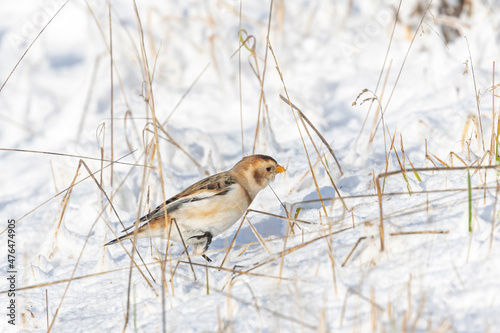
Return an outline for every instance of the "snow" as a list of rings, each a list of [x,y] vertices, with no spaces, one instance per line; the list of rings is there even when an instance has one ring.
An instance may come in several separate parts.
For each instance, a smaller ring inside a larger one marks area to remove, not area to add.
[[[477,1],[458,18],[446,17],[438,11],[443,2],[435,0],[411,43],[428,3],[404,0],[385,67],[381,74],[399,2],[369,1],[274,1],[269,39],[274,55],[266,47],[270,1],[247,1],[242,4],[241,27],[254,38],[258,67],[247,48],[241,50],[241,96],[239,74],[239,38],[239,1],[137,1],[149,69],[153,73],[154,113],[166,132],[160,132],[161,175],[156,154],[144,156],[145,147],[153,137],[152,113],[146,103],[146,76],[133,1],[68,1],[30,48],[0,92],[0,212],[3,231],[10,219],[16,220],[15,235],[16,298],[9,297],[8,232],[0,234],[1,309],[0,331],[45,332],[50,324],[53,332],[121,332],[160,332],[165,327],[168,332],[226,331],[242,332],[305,331],[363,332],[412,331],[495,332],[500,326],[500,248],[498,190],[499,173],[494,169],[470,169],[472,228],[469,232],[468,172],[463,169],[418,172],[419,180],[411,170],[410,161],[417,168],[445,167],[438,159],[453,167],[495,165],[489,154],[492,130],[497,131],[498,91],[492,102],[493,75],[498,83],[499,41],[500,1]],[[262,87],[254,71],[262,77],[265,68],[264,95],[268,111],[262,110],[254,152],[272,155],[288,172],[278,175],[270,188],[263,190],[252,204],[248,217],[264,244],[245,221],[221,270],[221,265],[240,222],[213,240],[208,255],[214,260],[209,268],[202,257],[192,257],[194,275],[180,244],[172,244],[161,279],[167,244],[164,240],[140,240],[131,270],[131,245],[102,246],[134,219],[204,176],[228,169],[242,158],[242,131],[245,156],[253,152]],[[0,84],[4,83],[31,42],[65,2],[49,1],[3,2],[0,6]],[[323,209],[319,198],[299,131],[290,107],[278,97],[285,94],[284,84],[292,102],[301,109],[334,150],[344,173],[310,126],[308,130],[347,206],[346,212],[303,126],[299,125],[322,198],[328,198]],[[381,252],[379,201],[375,182],[380,174],[401,170],[398,158],[405,167],[408,184],[401,173],[378,178],[383,189],[384,247]],[[462,35],[445,43],[441,23],[450,19]],[[109,7],[112,13],[113,94],[111,98],[109,39]],[[385,118],[370,142],[378,102],[373,97],[380,99]],[[11,299],[16,301],[16,326],[8,324],[7,307]],[[287,236],[286,210],[302,222],[293,226],[294,234]],[[97,183],[101,182],[118,215],[112,209]],[[478,94],[481,118],[479,123],[475,88]],[[101,176],[101,146],[105,168]],[[119,160],[111,171],[109,160]],[[364,88],[369,90],[352,105]],[[281,81],[274,56],[284,77]]]

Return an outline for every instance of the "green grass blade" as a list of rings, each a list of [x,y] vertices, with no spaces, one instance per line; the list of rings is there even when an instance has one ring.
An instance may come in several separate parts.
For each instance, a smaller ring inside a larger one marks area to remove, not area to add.
[[[413,171],[416,178],[419,182],[421,182],[421,178],[420,178],[418,173],[415,171]]]
[[[496,149],[496,162],[499,163],[500,163],[499,148],[498,139],[498,135],[497,138],[495,145]]]
[[[300,207],[299,206],[296,210],[296,212],[294,218],[295,219],[297,219],[300,212],[302,208]]]
[[[411,197],[412,194],[411,187],[408,179],[406,175],[407,174],[403,172],[402,174],[405,181],[407,185],[408,192]]]

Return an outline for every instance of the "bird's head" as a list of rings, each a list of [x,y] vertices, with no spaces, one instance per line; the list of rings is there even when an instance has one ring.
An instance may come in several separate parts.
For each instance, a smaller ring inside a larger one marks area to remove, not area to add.
[[[242,183],[253,198],[257,195],[257,193],[268,185],[274,180],[277,173],[281,173],[286,170],[271,157],[266,155],[251,155],[246,157],[245,157],[233,167],[230,171],[233,174],[242,179]]]

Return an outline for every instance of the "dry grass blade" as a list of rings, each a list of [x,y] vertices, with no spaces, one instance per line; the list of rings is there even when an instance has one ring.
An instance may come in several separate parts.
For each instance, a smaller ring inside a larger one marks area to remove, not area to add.
[[[198,75],[188,88],[183,94],[177,103],[169,114],[166,118],[164,122],[163,121],[162,126],[165,126],[173,115],[178,109],[186,97],[192,90],[197,83],[211,65],[211,63],[208,63]]]
[[[264,91],[264,85],[266,74],[268,54],[268,49],[266,46],[265,52],[263,64],[263,68],[262,77],[258,75],[257,76],[259,80],[260,84],[260,90],[258,118],[254,140],[253,153],[255,153],[255,150],[257,141],[257,137],[259,129],[260,119],[260,115],[262,108],[268,112],[267,108],[267,104]],[[274,2],[275,1],[271,0],[270,5],[268,20],[266,39],[266,45],[269,43],[269,38],[271,26],[272,12]],[[257,58],[254,53],[254,58],[257,66],[258,64]],[[270,119],[269,122],[270,125]],[[241,11],[240,14],[241,16]]]
[[[164,133],[164,134],[168,137],[164,139],[176,147],[188,157],[198,168],[202,169],[202,167],[194,157],[190,154],[179,144],[175,141],[172,137],[163,127],[164,126],[159,126],[158,129]]]
[[[133,163],[119,162],[122,159],[129,155],[129,154],[115,161],[111,160],[94,157],[79,155],[63,153],[45,151],[29,150],[25,149],[9,148],[0,148],[0,151],[8,151],[26,153],[44,154],[57,156],[68,157],[90,160],[109,162],[124,165],[133,166],[137,166],[149,168],[149,166],[140,164]],[[137,150],[133,150],[131,153],[135,152]]]
[[[379,208],[379,220],[380,218],[379,227],[379,232],[381,244],[381,251],[384,251],[384,242],[385,244],[384,237],[383,218],[382,197],[382,190],[380,184],[380,174],[376,179],[376,188],[378,196]]]
[[[456,193],[463,192],[468,192],[468,188],[464,189],[458,189],[451,191],[449,195],[444,196],[440,196],[430,202],[434,204],[432,208],[428,207],[429,203],[429,199],[414,206],[401,209],[384,216],[390,218],[399,218],[404,216],[408,216],[412,214],[416,214],[425,211],[428,213],[431,210],[449,209],[468,202],[468,195],[464,196],[460,199],[456,197]],[[477,187],[471,188],[471,190],[485,190],[481,185]],[[435,191],[430,191],[427,193],[443,193],[444,191],[433,190]],[[496,187],[488,187],[488,190],[497,188]],[[442,204],[438,204],[439,202],[443,202]]]
[[[429,150],[429,154],[430,154],[440,163],[444,166],[448,168],[451,167],[448,164],[441,159],[431,152]]]
[[[0,88],[0,92],[1,92],[17,68],[28,52],[48,26],[59,13],[66,5],[69,1],[70,0],[65,0],[67,1],[63,4],[61,6],[57,11],[50,19],[37,35],[30,44],[27,48],[14,67]]]
[[[447,193],[464,192],[468,191],[468,188],[448,188],[450,189],[429,190],[413,191],[412,194],[418,194],[441,193]],[[332,197],[331,198],[327,198],[308,200],[303,201],[295,202],[291,204],[291,212],[297,206],[301,205],[306,204],[314,203],[322,201],[333,201],[338,198]],[[378,197],[378,193],[376,194],[366,194],[347,196],[342,197],[346,200],[363,198]],[[383,197],[388,197],[397,196],[408,195],[408,191],[404,192],[385,192],[380,195]],[[473,190],[485,190],[496,189],[497,186],[486,186],[482,185],[470,188]],[[288,218],[270,213],[260,211],[252,210],[252,211],[263,214],[279,218],[286,220]],[[317,224],[309,221],[300,220],[295,218],[290,221],[306,224]],[[415,173],[416,172],[421,169],[415,169]],[[374,182],[376,185],[376,180],[374,176]]]
[[[410,332],[413,333],[416,331],[417,327],[417,323],[421,318],[422,313],[425,306],[426,296],[425,292],[424,292],[419,302],[419,304],[416,315],[411,328]]]
[[[46,313],[47,325],[47,329],[49,329],[49,314],[48,297],[48,292],[46,288],[45,292],[46,296]]]
[[[450,155],[451,166],[453,167],[453,156],[454,156],[465,166],[467,166],[467,163],[459,156],[454,152],[451,152]]]
[[[300,178],[296,180],[295,185],[291,187],[289,193],[294,193],[294,192],[302,183],[306,177],[307,176],[308,176],[311,171],[311,169],[307,169],[304,173]],[[326,156],[326,153],[324,153],[321,157],[317,157],[319,158],[313,163],[313,168],[317,168],[316,167],[320,162],[320,160]],[[288,169],[288,166],[286,166],[286,169]]]
[[[429,155],[429,153],[427,147],[427,139],[425,139],[425,159],[431,162],[434,167],[437,168],[438,168],[438,167]]]
[[[65,289],[62,296],[48,329],[48,333],[52,330],[54,324],[60,309],[63,303],[66,294],[69,288],[75,274],[76,270],[83,255],[85,248],[95,226],[97,222],[97,219],[92,225],[88,233],[84,244],[80,252],[79,256],[71,274],[71,276]],[[78,171],[83,164],[89,174],[93,179],[97,185],[101,189],[109,202],[109,198],[98,182],[93,175],[93,174],[83,160],[81,159],[77,169],[76,176],[78,173]],[[113,205],[111,205],[112,208],[117,217],[121,222],[120,218]],[[72,189],[74,185],[74,180],[73,183],[70,189]],[[145,280],[149,283],[147,279]],[[151,284],[150,285],[152,288]]]
[[[381,243],[381,251],[384,251],[385,246],[384,245],[383,207],[382,202],[382,192],[380,186],[380,178],[385,178],[402,173],[404,171],[402,170],[395,171],[384,173],[379,174],[376,178],[377,191],[379,204],[379,232]],[[467,166],[463,167],[443,168],[418,168],[413,171],[419,172],[423,172],[427,171],[431,172],[452,171],[466,171],[470,169],[475,170],[482,170],[491,169],[498,170],[500,169],[500,165],[489,165],[485,166]],[[484,187],[480,187],[481,190]],[[471,190],[472,188],[468,189],[466,190]]]
[[[234,274],[243,275],[247,275],[251,276],[268,278],[282,280],[295,281],[298,279],[292,278],[282,278],[279,276],[266,275],[266,274],[253,273],[246,271],[239,270],[227,268],[225,267],[215,266],[204,264],[193,262],[192,263],[184,261],[179,261],[179,263],[188,264],[196,266],[205,267],[213,270],[230,272]],[[300,281],[303,282],[308,283],[309,281],[301,279]]]
[[[471,183],[471,179],[470,170],[467,170],[467,174],[468,192],[468,222],[469,227],[468,228],[469,232],[472,232],[472,198]]]
[[[255,235],[258,239],[261,245],[263,246],[267,253],[271,253],[271,252],[265,243],[265,242],[262,238],[257,230],[253,225],[247,217],[247,222],[248,222],[251,228]]]
[[[85,100],[84,106],[83,106],[79,124],[76,137],[77,141],[80,141],[81,134],[83,130],[85,121],[88,111],[90,107],[92,93],[94,88],[97,85],[95,84],[97,75],[99,64],[103,56],[99,55],[97,55],[95,60],[92,72],[88,89]]]
[[[347,304],[347,302],[350,291],[351,290],[347,289],[346,292],[342,308],[340,318],[340,327],[344,326],[343,325],[343,322],[345,315]]]
[[[367,238],[365,237],[360,237],[348,255],[344,261],[341,266],[344,267],[347,262],[354,252],[357,247],[361,242],[363,240]]]
[[[431,230],[429,231],[417,231],[399,232],[395,232],[389,234],[392,236],[407,235],[426,234],[448,234],[449,232],[449,230]]]
[[[174,223],[181,238],[182,243],[186,254],[188,258],[189,263],[194,276],[194,280],[198,280],[197,279],[190,256],[186,245],[181,232],[179,228],[175,218],[172,218],[171,220],[171,224],[172,222]]]
[[[162,272],[162,280],[165,287],[168,291],[168,288],[165,275],[166,265],[167,256],[171,258],[171,244],[170,240],[172,227],[172,223],[171,222],[169,226],[168,235],[166,249],[164,258],[163,263],[161,266]],[[172,260],[169,261],[169,266],[171,274],[171,278],[170,280],[171,284],[172,296],[175,296],[175,292],[174,288],[173,277],[175,273],[172,268]],[[164,307],[164,303],[162,300],[162,307]],[[163,290],[162,288],[162,294],[164,291]]]
[[[492,217],[491,225],[492,223],[490,238],[490,251],[492,248],[493,242],[493,238],[495,227],[495,220],[497,208],[498,197],[500,189],[500,183],[498,180],[497,183],[495,197],[493,208]]]
[[[385,90],[389,76],[392,65],[392,59],[391,59],[386,73],[380,96],[380,100],[378,100],[377,107],[373,121],[369,142],[372,142],[374,138],[376,131],[378,119],[378,115],[380,114],[380,117],[383,117],[383,111],[381,103],[384,96]],[[373,102],[372,100],[370,108]],[[361,135],[361,131],[360,134],[358,135]]]
[[[241,142],[242,148],[242,157],[244,157],[245,153],[244,145],[244,141],[243,118],[243,111],[242,92],[241,69],[241,47],[243,44],[241,36],[242,26],[241,27],[242,5],[242,0],[240,0],[239,17],[239,24],[240,46],[238,49],[238,79],[239,97],[240,119]]]
[[[80,163],[78,169],[80,168],[80,165],[83,165],[94,181],[97,186],[104,195],[106,198],[111,208],[111,209],[115,214],[119,221],[122,226],[124,226],[115,208],[111,202],[108,195],[99,183],[87,165],[84,161],[80,160]],[[151,284],[139,268],[132,255],[131,260],[131,265],[133,264],[132,263],[137,267],[148,284],[151,288],[153,288]],[[154,282],[154,279],[148,269],[142,258],[139,253],[139,256],[141,260],[145,266],[148,272],[153,280]],[[133,246],[134,251],[136,250],[135,245],[135,239],[134,242],[134,248]],[[96,223],[95,221],[94,224]]]
[[[18,287],[15,289],[19,292],[23,291],[28,290],[36,289],[44,287],[51,286],[71,281],[81,280],[99,276],[118,272],[128,270],[128,267],[124,267],[122,268],[118,268],[95,273],[78,276],[74,277],[70,279],[65,279],[32,285],[22,287]],[[256,242],[251,242],[249,243],[236,246],[234,248],[241,247],[247,247],[259,244]],[[169,261],[177,260],[181,260],[184,258],[188,259],[186,255],[178,258],[171,258]],[[157,261],[144,264],[142,266],[148,265],[150,266],[160,264]],[[9,292],[9,288],[5,290],[0,290],[0,294],[5,294]],[[127,255],[130,257],[130,254],[125,250]],[[138,264],[137,268],[140,269],[139,266]],[[280,237],[276,239],[281,239]],[[178,266],[179,261],[177,263]]]
[[[384,309],[381,305],[376,303],[371,299],[363,295],[358,289],[350,288],[350,292],[357,295],[357,296],[366,301],[376,308],[376,309],[380,311],[384,311]],[[361,285],[361,282],[360,283]]]
[[[431,5],[433,1],[434,0],[431,0],[428,4],[427,8],[423,14],[419,24],[416,29],[410,44],[403,60],[401,67],[399,71],[393,88],[385,105],[385,107],[383,113],[387,111],[390,102],[392,98],[394,92],[396,88],[404,67],[410,51],[412,46],[426,16],[429,11]],[[379,120],[377,127],[377,129],[379,125],[381,120]]]
[[[288,220],[287,222],[287,226],[284,239],[283,246],[283,250],[280,257],[281,257],[279,269],[279,284],[281,281],[282,276],[284,261],[284,257],[285,259],[287,241],[290,235],[291,229],[291,224]]]
[[[325,145],[334,159],[338,167],[341,174],[343,175],[343,172],[341,166],[336,157],[333,151],[333,150],[329,144],[319,131],[297,106],[292,103],[291,101],[280,94],[280,98],[298,112],[299,116],[311,127]]]
[[[384,60],[374,92],[377,93],[383,73],[385,69],[385,67],[388,57],[389,52],[391,48],[392,43],[395,31],[399,19],[400,7],[401,9],[402,0],[400,0],[396,13],[395,19],[386,53],[384,59]],[[373,105],[373,101],[371,101],[367,114],[361,128],[360,132],[357,137],[356,142],[357,142],[362,132],[369,114],[371,109]],[[390,65],[387,73],[386,80],[390,71]],[[392,64],[392,59],[391,62]]]
[[[114,158],[114,98],[113,75],[113,54],[112,31],[112,24],[111,7],[111,3],[108,3],[109,23],[109,38],[110,70],[110,114],[111,118],[110,125],[111,129],[110,142],[110,155],[112,161]],[[110,183],[111,189],[110,198],[112,203],[113,197],[113,180],[114,176],[113,169],[113,164],[110,167]]]
[[[162,126],[165,126],[177,110],[184,100],[207,70],[207,69],[211,67],[211,63],[210,62],[205,65],[205,66],[188,88],[183,94],[175,106],[162,124]],[[229,58],[233,58],[246,43],[247,39],[242,43],[241,42],[238,48]],[[221,2],[218,4],[224,7],[228,7],[227,6],[224,2]],[[233,10],[232,6],[229,10]]]
[[[161,126],[156,115],[155,108],[153,88],[153,78],[154,72],[152,73],[150,69],[145,44],[144,31],[136,1],[134,0],[133,3],[135,15],[137,23],[137,29],[139,37],[141,61],[142,59],[143,74],[146,87],[146,96],[144,96],[148,109],[152,113],[154,133],[152,143],[154,143],[153,150],[156,154],[156,158],[158,163],[159,181],[161,186],[162,202],[166,201],[163,170],[158,130],[159,124]],[[128,287],[127,308],[125,322],[123,328],[124,331],[128,324],[130,305],[131,276],[132,270],[132,262],[130,266]],[[164,207],[165,213],[165,225],[168,225],[166,207]],[[165,321],[165,317],[163,317],[163,331],[166,331]],[[162,303],[165,302],[164,293],[162,291]],[[136,238],[137,226],[134,232],[134,238]],[[131,254],[133,255],[135,251]]]
[[[473,78],[474,87],[475,93],[475,99],[477,108],[479,125],[480,131],[479,135],[481,138],[483,152],[485,149],[484,138],[483,134],[483,130],[481,117],[481,113],[479,103],[479,94],[478,94],[476,81],[471,52],[470,49],[468,40],[466,36],[465,37],[466,43],[468,48],[469,56]]]
[[[409,156],[408,155],[408,160],[412,168],[412,172],[413,171],[415,176],[418,181],[421,181],[421,179],[419,175],[415,170],[414,172],[415,168]]]
[[[123,118],[124,122],[123,126],[125,134],[126,132],[127,134],[127,120],[129,119],[133,120],[132,112],[129,110],[128,109],[125,113],[125,117]],[[130,152],[131,151],[133,150],[131,143],[130,145],[129,136],[130,135],[125,135],[125,141]],[[135,124],[136,123],[132,121],[132,125],[136,135],[138,135],[139,132]]]
[[[23,130],[31,135],[35,135],[33,128],[27,125],[23,122],[20,122],[16,120],[11,117],[4,114],[0,114],[0,120],[6,123],[10,123],[10,124],[15,126]]]
[[[88,239],[90,236],[94,226],[95,226],[95,222],[91,228],[87,236],[87,238],[85,242],[78,258],[71,275],[70,279],[69,279],[58,306],[53,317],[48,329],[47,332],[50,333],[54,324],[60,309],[62,305],[67,292],[72,281],[75,273],[80,261],[87,243]]]
[[[330,181],[343,205],[345,210],[349,212],[349,210],[342,197],[339,190],[334,181],[329,169],[325,163],[320,152],[319,151],[313,139],[312,138],[308,129],[304,122],[304,120],[301,116],[301,121],[305,130],[317,154],[318,158],[321,162],[326,173],[329,178]],[[322,196],[318,195],[321,200]],[[325,214],[327,215],[326,212],[325,210]]]
[[[62,202],[62,211],[57,225],[55,234],[55,238],[57,238],[57,235],[66,211],[67,206],[72,192],[75,182],[78,177],[78,173],[81,165],[80,163],[76,171],[73,179],[68,191],[67,191],[63,197]]]
[[[16,288],[16,291],[23,291],[41,288],[44,287],[51,286],[67,282],[87,279],[99,276],[118,272],[128,270],[128,266],[124,268],[118,268],[110,270],[89,274],[74,277],[43,283],[32,285]],[[9,289],[0,291],[0,294],[4,294],[9,292]],[[151,265],[156,263],[148,263]]]
[[[237,235],[238,235],[241,228],[246,218],[246,217],[250,210],[247,210],[241,221],[241,222],[228,248],[225,256],[221,263],[220,268],[222,269],[225,262],[236,240]]]
[[[333,235],[349,230],[352,230],[352,227],[347,227],[349,228],[345,228],[337,230],[315,238],[292,247],[284,250],[284,251],[277,254],[273,257],[263,262],[255,264],[255,265],[245,272],[249,272],[272,262],[285,255],[287,255],[307,246],[319,240],[321,240],[332,236]]]
[[[99,22],[99,21],[90,5],[87,0],[84,0],[86,5],[94,20],[98,28],[104,43],[108,52],[111,52],[110,46],[108,45],[106,37],[103,29]],[[125,89],[122,82],[118,69],[115,62],[113,62],[113,68],[116,73],[117,78],[119,83],[122,95],[122,97],[126,105],[129,110],[131,109],[128,102],[127,94],[125,93]]]
[[[125,253],[137,269],[139,272],[147,282],[150,287],[152,288],[152,286],[149,282],[139,266],[132,256],[127,250],[125,246],[121,240],[118,240],[118,242],[122,247]],[[131,243],[135,251],[137,252],[140,259],[150,276],[153,281],[156,282],[144,261],[142,257],[138,251],[136,247],[136,244],[133,239],[130,239],[130,243]],[[103,220],[109,229],[113,234],[115,238],[118,238],[118,235],[116,235],[109,224],[104,220]],[[103,207],[101,211],[100,216],[101,216],[105,209],[105,207]]]
[[[83,179],[57,194],[53,197],[46,201],[44,204],[56,197],[65,191],[69,191],[71,189],[77,184],[89,178],[92,178],[100,190],[102,195],[107,197],[106,193],[102,187],[102,171],[105,167],[103,168],[101,164],[101,170],[91,173],[87,165],[82,161],[80,161],[79,167],[83,164],[89,173],[89,175]],[[130,255],[122,244],[125,252],[131,259],[131,261],[135,266],[151,288],[152,286],[140,268]],[[103,206],[98,218],[100,217],[105,210],[108,204],[111,204],[108,199],[107,203],[102,205]],[[155,281],[140,254],[139,256],[149,274],[153,281]],[[98,182],[94,176],[98,172],[100,172],[101,178],[101,182]],[[103,220],[112,232],[117,239],[119,237],[114,233],[112,229],[107,222]],[[123,184],[127,177],[125,177],[123,181],[117,188],[118,191]],[[29,214],[43,205],[40,205],[30,212],[24,215],[23,217]],[[122,157],[123,158],[134,152],[130,152],[130,153]],[[111,208],[116,212],[114,207]],[[131,169],[127,176],[130,174]],[[119,222],[121,223],[123,227],[123,223]],[[78,171],[75,173],[78,174]],[[97,222],[97,220],[93,223]]]
[[[286,99],[289,105],[297,127],[301,140],[307,159],[311,173],[315,186],[318,195],[321,199],[321,193],[319,187],[313,167],[310,158],[299,124],[288,94],[284,80],[283,75],[279,67],[276,56],[271,45],[270,41],[268,41],[268,46],[270,51],[273,56],[276,66],[277,71],[283,86],[285,93],[287,97]],[[328,215],[325,207],[322,203],[323,210],[326,216]]]
[[[68,187],[51,197],[22,216],[20,218],[16,219],[16,224],[21,220],[41,207],[55,198],[69,190],[73,187],[92,177],[97,173],[102,171],[102,169],[96,171],[88,176],[85,177],[79,181],[75,183],[72,187]],[[126,157],[132,153],[133,152],[131,152],[118,159],[117,161]],[[1,236],[7,229],[7,228],[0,232]],[[112,162],[104,167],[105,168],[106,168],[111,164],[116,162]]]
[[[495,126],[495,120],[494,122],[495,116],[495,90],[497,87],[495,84],[495,61],[493,61],[492,66],[492,89],[491,87],[492,93],[492,118],[490,145],[489,154],[490,152],[490,165],[493,158],[493,157],[495,150],[496,143]]]
[[[384,139],[385,159],[385,172],[388,172],[389,168],[390,152],[394,146],[394,142],[397,129],[397,127],[395,127],[394,132],[392,139],[391,138],[390,132],[388,128],[386,128],[387,132],[387,134],[391,140],[389,150],[388,149],[387,151],[385,131],[384,134]],[[384,181],[382,188],[382,192],[384,192],[385,186],[385,178]],[[383,122],[383,112],[381,112],[381,117]]]
[[[311,225],[317,223],[301,220],[292,218],[278,215],[276,214],[271,213],[257,210],[252,209],[248,209],[247,212],[247,213],[252,212],[278,218],[284,220],[289,220],[296,223],[301,223]],[[315,202],[320,200],[318,199],[319,200],[314,200]]]
[[[371,318],[372,328],[372,332],[376,332],[377,326],[377,319],[375,305],[374,307],[375,301],[375,288],[372,286],[370,290],[370,294],[371,312]]]
[[[407,185],[408,191],[411,196],[412,193],[409,181],[406,174],[405,161],[404,150],[402,146],[402,135],[401,138],[401,149],[403,162],[401,162],[401,160],[394,144],[395,134],[397,133],[394,133],[394,138],[393,136],[391,147],[394,152],[401,170],[402,172],[403,177]]]
[[[265,311],[271,315],[275,318],[278,318],[302,325],[303,327],[308,328],[314,331],[317,331],[317,326],[305,322],[301,322],[300,320],[293,316],[289,316],[281,312],[283,311],[277,311],[264,306],[259,306],[260,309]],[[237,296],[231,293],[232,283],[229,283],[230,288],[227,293],[222,290],[212,287],[211,290],[212,292],[227,296],[227,304],[231,300],[237,301],[239,303],[246,305],[251,305],[255,306],[255,302],[251,302]],[[194,282],[201,287],[203,287],[199,281]],[[232,311],[228,304],[228,312]],[[215,269],[219,269],[216,266]],[[206,265],[201,265],[204,267]]]

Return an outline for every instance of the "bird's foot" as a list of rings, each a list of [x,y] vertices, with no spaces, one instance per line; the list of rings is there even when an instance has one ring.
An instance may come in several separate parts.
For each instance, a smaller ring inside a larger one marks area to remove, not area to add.
[[[210,263],[211,261],[212,263],[212,259],[210,259],[207,255],[203,254],[202,255],[202,256],[206,261]]]

